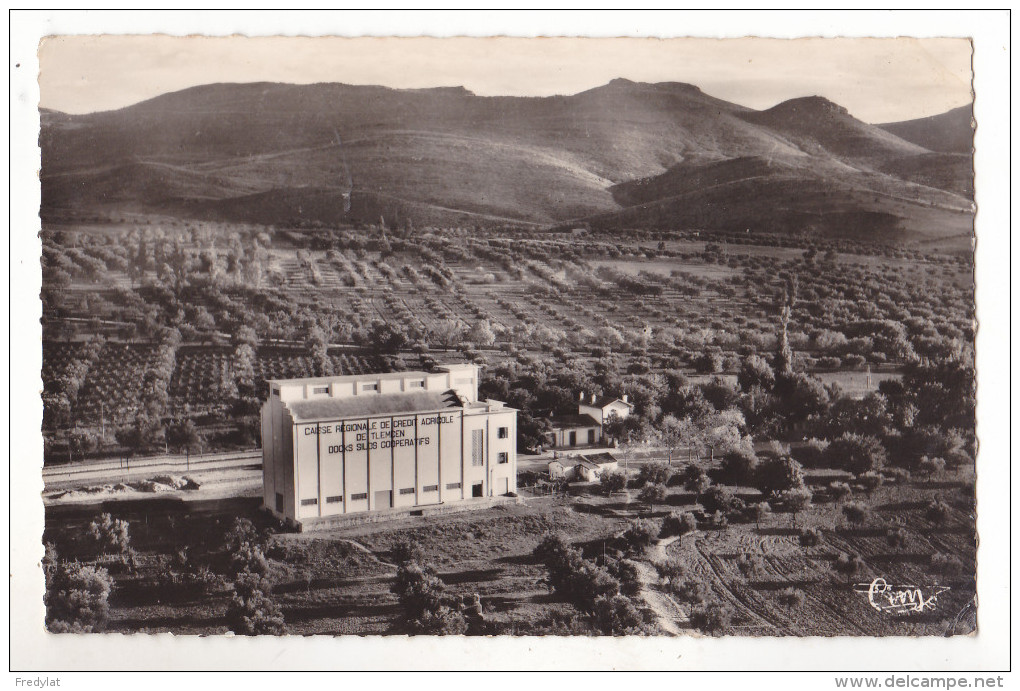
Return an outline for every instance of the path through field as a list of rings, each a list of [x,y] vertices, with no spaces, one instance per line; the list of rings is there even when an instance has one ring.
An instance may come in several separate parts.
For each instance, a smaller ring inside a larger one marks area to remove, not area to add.
[[[684,622],[689,619],[680,606],[668,593],[664,593],[656,587],[658,578],[655,568],[647,561],[635,561],[642,587],[640,593],[641,598],[656,616],[658,625],[662,630],[671,635],[680,635],[684,633],[677,624],[678,621]],[[666,547],[676,541],[677,537],[670,537],[657,542],[649,556],[652,561],[665,561],[667,552]]]

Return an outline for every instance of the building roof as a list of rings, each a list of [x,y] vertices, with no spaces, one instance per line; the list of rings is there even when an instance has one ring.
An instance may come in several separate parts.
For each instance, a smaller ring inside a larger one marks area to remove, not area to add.
[[[611,453],[606,452],[595,454],[587,454],[578,456],[582,463],[587,463],[596,466],[618,463],[618,460]]]
[[[569,415],[559,415],[550,417],[549,420],[553,428],[560,429],[599,427],[600,423],[590,415],[586,414],[573,414]]]
[[[429,372],[415,370],[359,374],[279,379],[272,379],[266,380],[271,384],[297,384],[304,385],[337,382],[369,381],[382,380],[398,380],[407,378],[435,376],[453,373],[468,368],[477,368],[477,366],[469,363],[456,363],[439,366],[435,371]]]
[[[388,415],[438,411],[450,408],[462,409],[464,404],[453,390],[441,393],[435,392],[423,392],[388,394],[373,394],[348,397],[311,399],[292,401],[285,404],[291,412],[295,422],[382,416]]]
[[[635,407],[632,403],[622,400],[621,398],[608,396],[597,396],[594,402],[592,402],[590,397],[586,399],[579,401],[579,405],[600,408],[604,408],[613,403],[618,402],[630,408]]]

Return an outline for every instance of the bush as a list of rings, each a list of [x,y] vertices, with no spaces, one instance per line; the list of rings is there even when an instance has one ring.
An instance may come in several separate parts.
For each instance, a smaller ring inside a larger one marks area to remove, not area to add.
[[[760,555],[744,550],[737,556],[736,564],[743,577],[748,578],[761,572],[764,568],[764,564]]]
[[[754,482],[758,459],[754,456],[743,452],[737,451],[726,454],[723,458],[721,465],[721,473],[726,482],[736,485],[746,485]]]
[[[813,438],[806,442],[803,446],[791,450],[791,453],[795,460],[802,464],[806,468],[815,468],[824,467],[826,460],[826,453],[829,446],[829,442]]]
[[[91,522],[87,535],[94,548],[97,555],[110,554],[126,554],[130,547],[129,526],[128,522],[120,519],[113,519],[109,513],[102,513],[98,520]]]
[[[114,584],[106,569],[74,563],[62,562],[48,568],[45,599],[47,629],[54,633],[80,633],[101,632],[105,627],[109,614],[108,600]]]
[[[855,576],[863,572],[864,568],[864,563],[858,555],[853,555],[843,554],[833,563],[833,567],[836,572],[846,577],[848,583]]]
[[[609,472],[603,472],[600,478],[600,486],[603,492],[608,496],[615,492],[623,490],[626,486],[627,481],[625,476],[622,472],[613,471]]]
[[[933,553],[928,561],[933,572],[947,578],[959,576],[963,571],[963,564],[961,560],[954,556],[941,553]]]
[[[466,619],[460,612],[456,612],[446,607],[441,607],[434,611],[426,611],[418,618],[409,622],[409,629],[412,634],[433,635],[464,635],[468,630],[468,624]]]
[[[775,495],[788,490],[802,487],[804,482],[803,467],[790,456],[780,456],[767,459],[759,464],[756,475],[756,486],[766,496]]]
[[[226,617],[230,630],[239,635],[281,635],[285,633],[285,626],[283,616],[278,606],[270,597],[271,583],[258,573],[244,572],[237,575],[234,585],[234,591],[227,609]]]
[[[442,592],[444,587],[434,570],[430,566],[411,561],[403,563],[398,569],[391,591],[396,595],[404,611],[405,618],[409,621],[419,620],[427,613],[434,613],[439,611],[442,605]]]
[[[858,526],[864,523],[868,514],[868,507],[862,503],[858,502],[852,502],[843,506],[842,512],[847,521]]]
[[[753,521],[758,529],[760,525],[772,512],[771,506],[766,502],[758,502],[748,506],[745,511],[746,520]]]
[[[680,598],[681,601],[692,605],[699,605],[708,601],[711,595],[711,591],[708,585],[700,579],[688,577],[681,577],[677,579],[671,579],[669,585],[669,590]]]
[[[852,494],[852,489],[848,483],[840,481],[834,481],[829,486],[830,492],[835,501],[841,501],[851,496]]]
[[[887,530],[886,537],[887,544],[891,547],[896,548],[900,548],[904,546],[906,542],[907,534],[903,528],[891,528]]]
[[[398,565],[408,562],[423,562],[425,559],[423,551],[418,543],[407,540],[401,540],[394,544],[390,550],[390,557],[392,561]]]
[[[593,607],[593,619],[596,625],[602,633],[610,635],[625,635],[639,632],[643,624],[643,620],[639,612],[628,598],[621,595],[601,596],[595,600]]]
[[[664,562],[657,562],[654,564],[659,578],[669,583],[677,582],[683,578],[686,574],[687,570],[681,560],[674,556],[669,556]]]
[[[728,513],[737,507],[735,502],[740,501],[734,497],[732,490],[718,485],[715,485],[706,490],[701,497],[700,502],[705,511],[710,513],[719,512]]]
[[[874,437],[848,433],[832,441],[826,451],[827,461],[831,467],[845,470],[853,474],[858,475],[881,468],[886,462],[886,452],[880,441]]]
[[[651,520],[643,519],[632,522],[624,533],[623,538],[629,548],[634,552],[641,553],[648,549],[656,538],[660,530]]]
[[[946,461],[941,458],[930,458],[925,456],[920,459],[917,470],[928,477],[941,475],[946,469]]]
[[[715,636],[722,635],[730,625],[733,618],[733,610],[727,605],[717,601],[707,603],[690,611],[690,621],[693,626],[708,635]]]
[[[672,470],[665,465],[658,463],[650,463],[641,467],[638,475],[636,481],[638,487],[643,487],[648,484],[667,484],[672,476]]]
[[[779,596],[780,602],[789,609],[795,609],[803,606],[806,601],[806,596],[804,592],[797,588],[791,587],[780,591]]]
[[[934,497],[928,504],[925,510],[925,516],[929,521],[938,526],[944,525],[948,519],[951,509],[948,504],[943,501],[940,497]]]
[[[817,528],[805,528],[800,530],[798,538],[799,544],[804,547],[814,547],[821,543],[823,536],[822,531]]]
[[[689,464],[685,468],[681,475],[684,488],[698,496],[705,492],[711,484],[711,480],[703,469],[694,464]]]
[[[684,535],[697,530],[697,521],[693,514],[689,512],[672,512],[663,519],[662,536],[667,537],[675,535],[682,537]]]
[[[664,502],[667,493],[665,484],[646,484],[641,490],[638,497],[639,501],[650,505]]]
[[[640,592],[641,584],[640,576],[637,565],[632,561],[628,559],[614,559],[610,557],[606,559],[604,566],[610,575],[615,578],[620,582],[620,592],[628,596],[635,596]]]
[[[856,477],[855,482],[868,493],[872,492],[883,484],[884,480],[882,475],[873,471],[869,471]]]
[[[548,573],[548,582],[550,589],[558,595],[586,611],[590,611],[599,596],[617,594],[620,590],[620,583],[604,568],[584,559],[580,551],[569,547],[557,535],[547,535],[535,549],[534,554],[545,563]]]

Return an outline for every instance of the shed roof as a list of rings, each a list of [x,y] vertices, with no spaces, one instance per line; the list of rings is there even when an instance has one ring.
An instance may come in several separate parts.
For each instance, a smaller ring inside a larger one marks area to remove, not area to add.
[[[582,463],[586,462],[596,466],[618,463],[618,460],[611,453],[606,452],[595,454],[587,454],[579,456]]]
[[[295,422],[354,418],[437,411],[449,408],[463,408],[463,403],[452,389],[442,393],[434,392],[422,392],[391,394],[372,394],[349,397],[312,399],[293,401],[286,403],[293,416]]]

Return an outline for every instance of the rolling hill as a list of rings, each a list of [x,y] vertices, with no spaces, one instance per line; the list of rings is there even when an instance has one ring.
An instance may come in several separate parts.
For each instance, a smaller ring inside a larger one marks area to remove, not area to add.
[[[79,116],[42,111],[42,212],[150,210],[190,217],[284,224],[302,221],[332,224],[410,218],[418,225],[520,222],[547,225],[586,221],[594,227],[677,227],[726,228],[767,227],[778,232],[803,230],[907,241],[919,233],[931,239],[960,228],[962,215],[969,218],[971,184],[969,157],[933,151],[882,128],[859,122],[839,106],[820,98],[793,99],[761,112],[711,97],[692,85],[676,83],[644,84],[620,79],[575,95],[540,98],[480,97],[460,88],[406,90],[337,84],[211,84],[168,94],[119,110]],[[349,212],[339,199],[347,186],[345,164],[353,186]]]

